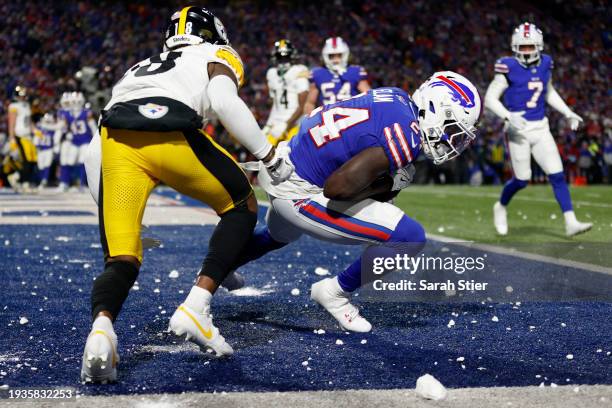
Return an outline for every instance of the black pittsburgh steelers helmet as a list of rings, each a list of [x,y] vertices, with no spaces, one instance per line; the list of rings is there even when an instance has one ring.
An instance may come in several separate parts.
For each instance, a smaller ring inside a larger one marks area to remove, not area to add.
[[[197,45],[205,42],[213,44],[225,45],[230,44],[224,27],[220,20],[210,11],[202,7],[189,6],[183,8],[172,15],[165,34],[164,45],[164,50],[170,50],[187,45]]]
[[[295,60],[297,56],[297,50],[289,40],[285,39],[280,39],[274,43],[274,46],[271,53],[272,63],[278,66],[285,65],[285,66],[289,64]]]

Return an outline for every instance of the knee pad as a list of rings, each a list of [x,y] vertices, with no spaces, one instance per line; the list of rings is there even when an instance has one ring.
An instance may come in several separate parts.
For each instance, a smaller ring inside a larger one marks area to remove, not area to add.
[[[560,173],[551,174],[547,175],[550,182],[553,187],[561,185],[566,184],[565,176],[563,172],[558,172]]]
[[[92,314],[93,319],[103,310],[109,311],[115,321],[126,298],[138,275],[139,271],[135,265],[129,262],[123,261],[116,261],[114,262],[108,262],[105,266],[104,272],[95,280],[91,294]]]

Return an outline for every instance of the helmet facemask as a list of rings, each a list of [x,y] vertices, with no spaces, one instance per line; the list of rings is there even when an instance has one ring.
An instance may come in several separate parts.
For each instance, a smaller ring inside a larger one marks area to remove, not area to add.
[[[461,122],[457,120],[452,112],[452,108],[448,107],[445,115],[451,118],[446,120],[440,125],[428,127],[421,127],[421,132],[423,139],[423,152],[434,164],[438,165],[453,159],[461,154],[476,138],[476,126],[468,127]]]

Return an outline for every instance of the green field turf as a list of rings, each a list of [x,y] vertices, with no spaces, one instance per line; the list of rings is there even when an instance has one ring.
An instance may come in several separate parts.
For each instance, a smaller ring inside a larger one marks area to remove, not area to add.
[[[441,235],[459,240],[513,247],[519,250],[566,259],[608,266],[612,266],[612,186],[595,186],[570,188],[575,211],[579,220],[595,223],[593,229],[587,233],[571,238],[565,236],[563,216],[555,199],[551,187],[547,185],[530,186],[516,194],[508,208],[509,235],[502,237],[497,235],[493,226],[492,206],[499,197],[502,186],[492,186],[474,187],[463,185],[459,186],[412,186],[403,191],[395,200],[395,204],[402,208],[406,214],[420,222],[429,234]],[[259,191],[258,197],[264,200],[264,195]]]
[[[612,186],[595,186],[570,188],[575,211],[579,220],[594,223],[593,229],[587,233],[571,238],[565,236],[563,216],[556,201],[549,185],[530,186],[516,194],[508,207],[509,234],[503,237],[496,234],[493,224],[492,206],[499,197],[501,186],[472,187],[468,186],[413,186],[403,191],[394,202],[409,215],[423,224],[427,232],[468,241],[514,247],[519,250],[567,259],[608,266],[612,266]]]

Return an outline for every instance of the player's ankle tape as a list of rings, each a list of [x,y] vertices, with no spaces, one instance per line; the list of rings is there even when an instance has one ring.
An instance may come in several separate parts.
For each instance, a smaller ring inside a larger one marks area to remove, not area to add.
[[[106,263],[104,271],[94,282],[91,298],[92,308],[92,317],[94,320],[100,311],[107,311],[112,315],[113,321],[117,318],[123,304],[128,295],[129,291],[137,278],[139,270],[135,265],[129,262],[120,261]]]

